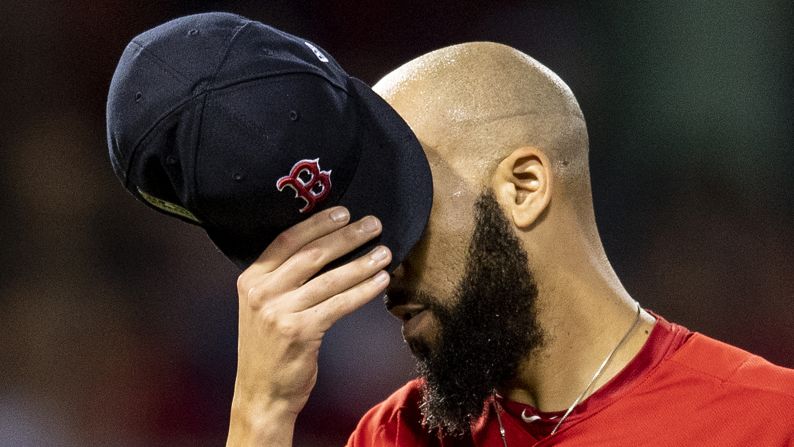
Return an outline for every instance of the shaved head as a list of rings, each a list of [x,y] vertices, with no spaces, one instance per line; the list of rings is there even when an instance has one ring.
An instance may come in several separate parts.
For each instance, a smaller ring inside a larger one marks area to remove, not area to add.
[[[557,75],[531,57],[505,45],[485,42],[477,42],[457,45],[436,50],[411,61],[390,73],[375,85],[374,89],[382,96],[404,117],[425,145],[434,149],[454,169],[469,182],[480,186],[497,162],[521,145],[535,146],[544,150],[552,161],[555,173],[564,186],[575,186],[577,180],[587,183],[586,191],[589,197],[589,179],[587,175],[587,136],[583,115],[571,90]]]
[[[407,63],[381,79],[373,88],[408,122],[426,152],[433,176],[433,209],[423,238],[396,272],[386,305],[409,303],[426,308],[425,323],[410,325],[404,336],[417,357],[420,375],[425,378],[421,408],[428,428],[461,435],[481,415],[484,400],[536,359],[535,355],[547,338],[539,315],[544,305],[542,292],[571,281],[559,273],[564,262],[583,259],[582,250],[593,250],[598,260],[603,258],[593,215],[588,168],[588,142],[584,118],[572,91],[557,75],[531,57],[502,44],[475,42],[439,49]]]
[[[424,236],[394,273],[386,303],[391,310],[403,305],[403,335],[416,356],[423,385],[421,408],[426,428],[463,436],[481,415],[490,396],[495,393],[557,412],[576,398],[569,383],[586,380],[599,361],[598,350],[580,351],[581,340],[601,341],[603,351],[616,342],[636,308],[608,261],[595,224],[588,163],[588,138],[582,111],[568,86],[548,68],[519,51],[501,44],[474,42],[439,49],[408,62],[383,78],[374,88],[410,125],[427,155],[433,178],[433,205]],[[654,324],[653,316],[645,315],[646,330]]]

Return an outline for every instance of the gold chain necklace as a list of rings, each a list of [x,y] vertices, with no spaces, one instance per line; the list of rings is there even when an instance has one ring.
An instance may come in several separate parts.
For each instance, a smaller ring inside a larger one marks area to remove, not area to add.
[[[574,401],[561,418],[549,436],[554,435],[562,424],[578,405],[599,378],[614,355],[626,341],[637,325],[640,320],[641,306],[635,301],[637,308],[635,318],[631,326],[618,343],[606,357],[597,370],[588,384],[582,392]],[[499,426],[499,430],[502,441],[504,447],[508,447],[505,430],[499,413],[500,407],[496,401],[496,393],[494,389],[493,394],[493,401],[495,412]]]

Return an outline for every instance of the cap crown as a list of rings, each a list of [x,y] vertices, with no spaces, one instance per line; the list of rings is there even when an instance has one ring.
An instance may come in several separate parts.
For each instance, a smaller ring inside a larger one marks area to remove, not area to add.
[[[402,261],[420,237],[428,219],[432,201],[432,178],[420,143],[403,119],[366,84],[347,75],[332,57],[316,44],[260,23],[227,13],[207,13],[175,19],[137,36],[125,49],[110,85],[107,109],[107,135],[113,169],[129,192],[152,208],[203,227],[219,249],[233,262],[245,269],[280,232],[319,210],[338,204],[346,206],[354,219],[370,214],[378,216],[384,224],[382,234],[325,267],[331,268],[368,251],[379,242],[392,249],[391,271]]]
[[[159,210],[208,228],[234,229],[239,238],[269,230],[268,223],[279,222],[273,233],[306,217],[299,213],[306,201],[276,186],[277,179],[289,174],[297,161],[317,159],[318,168],[331,172],[333,186],[322,201],[333,204],[343,192],[357,165],[360,149],[355,143],[357,113],[346,89],[348,76],[333,58],[315,44],[263,24],[228,13],[206,13],[173,20],[135,37],[124,51],[112,81],[107,105],[108,141],[113,168],[125,187],[139,199]]]

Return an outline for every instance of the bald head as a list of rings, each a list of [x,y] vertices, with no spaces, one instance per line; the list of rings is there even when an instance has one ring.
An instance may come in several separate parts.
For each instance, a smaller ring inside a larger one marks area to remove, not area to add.
[[[513,390],[514,400],[539,403],[537,389],[546,389],[549,409],[561,409],[576,397],[557,397],[579,373],[584,381],[601,358],[590,342],[612,332],[616,341],[627,324],[617,314],[636,319],[636,308],[609,264],[596,229],[590,189],[587,134],[583,115],[571,91],[558,76],[530,57],[510,47],[492,43],[467,43],[437,50],[417,58],[385,76],[374,88],[410,125],[426,152],[433,176],[433,207],[423,238],[393,275],[390,294],[423,306],[418,322],[404,324],[404,335],[419,359],[424,382],[422,412],[428,427],[464,433],[481,414],[484,401],[497,389]],[[574,371],[569,378],[560,379],[560,371]]]
[[[516,148],[522,146],[533,146],[543,150],[552,162],[555,176],[568,185],[577,178],[587,181],[587,135],[582,113],[574,96],[566,84],[545,66],[515,49],[497,43],[475,42],[446,47],[424,55],[403,65],[379,81],[374,88],[406,119],[425,147],[430,149],[469,183],[481,186],[498,162]]]

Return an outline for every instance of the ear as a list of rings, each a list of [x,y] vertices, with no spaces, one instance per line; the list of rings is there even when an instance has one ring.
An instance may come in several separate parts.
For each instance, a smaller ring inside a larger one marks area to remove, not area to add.
[[[506,210],[508,216],[512,216],[513,224],[520,228],[527,228],[536,222],[548,205],[551,199],[551,163],[547,156],[540,150],[534,147],[521,147],[515,150],[500,162],[494,175],[492,187],[498,201]]]

